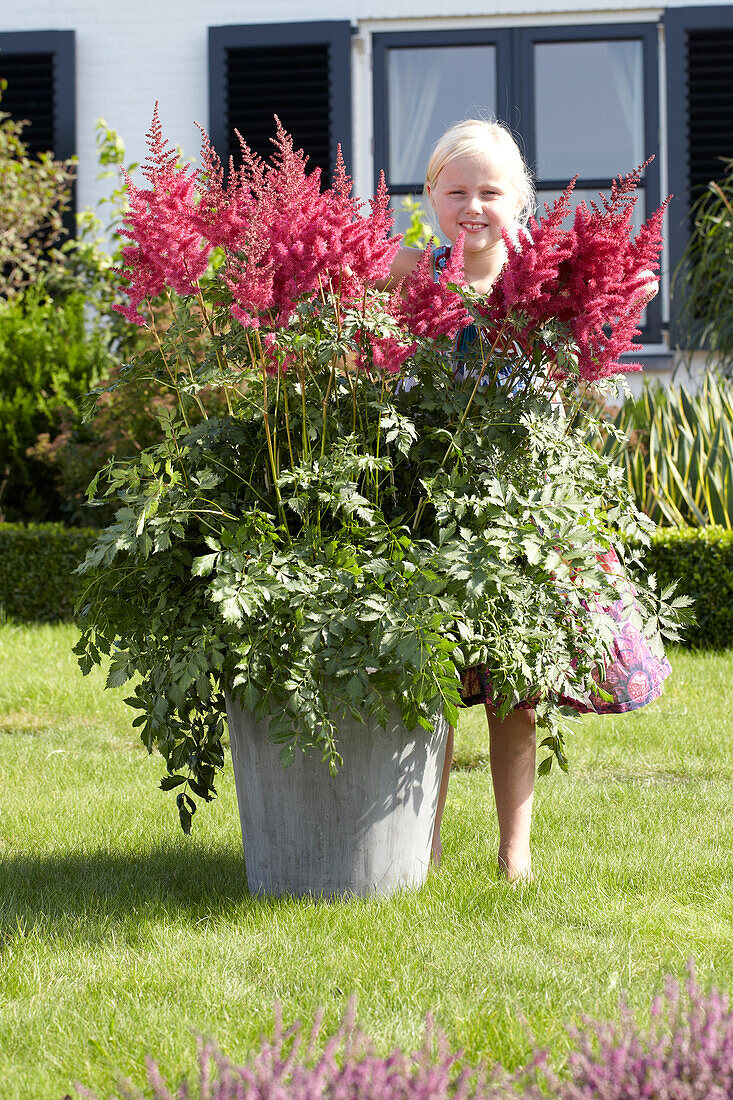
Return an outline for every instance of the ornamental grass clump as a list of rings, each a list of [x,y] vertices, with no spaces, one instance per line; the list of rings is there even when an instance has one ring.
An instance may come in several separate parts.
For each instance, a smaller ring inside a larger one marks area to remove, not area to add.
[[[286,764],[299,749],[318,752],[335,775],[340,765],[338,715],[372,716],[384,725],[392,702],[409,728],[458,719],[461,670],[479,664],[490,667],[499,711],[532,699],[548,746],[564,767],[560,721],[570,700],[596,694],[617,625],[603,609],[621,603],[659,652],[661,627],[673,630],[678,612],[659,597],[627,547],[645,542],[653,525],[634,508],[621,473],[563,417],[557,398],[576,403],[576,382],[606,378],[644,308],[639,288],[656,264],[660,229],[653,216],[637,249],[629,235],[633,182],[621,182],[607,204],[585,210],[583,228],[560,229],[558,206],[510,251],[506,268],[488,298],[461,285],[460,245],[440,282],[434,284],[428,256],[402,287],[384,287],[400,240],[388,236],[392,221],[383,182],[368,206],[356,201],[340,157],[332,186],[326,187],[278,124],[272,160],[264,162],[242,142],[241,164],[226,175],[205,135],[200,172],[182,166],[164,138],[155,112],[144,189],[131,184],[122,271],[130,303],[120,310],[133,324],[149,326],[151,345],[124,368],[115,385],[163,385],[176,403],[159,411],[164,440],[128,462],[110,464],[91,484],[90,499],[118,506],[115,518],[82,564],[80,664],[86,672],[110,654],[108,686],[134,682],[129,701],[144,744],[162,751],[168,768],[160,786],[175,790],[182,827],[188,832],[197,798],[210,799],[222,765],[226,694],[268,724]],[[574,262],[587,266],[596,240],[608,261],[616,238],[616,270],[624,287],[595,311],[599,330],[574,332],[595,293],[580,294],[573,280]],[[609,574],[597,562],[619,534],[623,569]],[[470,321],[477,336],[457,364],[453,343]],[[160,295],[166,295],[172,321],[162,333],[154,313]],[[619,315],[624,339],[603,336]]]

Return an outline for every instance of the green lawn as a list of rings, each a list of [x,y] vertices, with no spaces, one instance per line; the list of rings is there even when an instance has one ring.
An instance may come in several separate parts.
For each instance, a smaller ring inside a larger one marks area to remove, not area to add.
[[[199,809],[190,839],[180,834],[173,798],[155,789],[164,766],[137,742],[120,692],[102,692],[100,677],[81,678],[71,654],[72,627],[0,627],[0,1079],[2,1100],[59,1100],[77,1079],[107,1098],[123,1075],[142,1085],[145,1053],[153,1053],[171,1080],[194,1068],[196,1031],[215,1037],[228,1055],[242,1059],[272,1022],[274,1001],[281,1001],[286,1022],[311,1020],[318,1005],[326,1006],[326,1028],[336,1025],[351,994],[357,994],[360,1023],[382,1049],[419,1043],[428,1010],[470,1059],[487,1057],[515,1067],[528,1055],[530,1028],[560,1068],[568,1046],[564,1026],[584,1014],[616,1016],[621,989],[637,1011],[645,1007],[669,970],[682,977],[687,959],[695,957],[701,984],[733,986],[733,654],[672,654],[674,672],[665,697],[639,713],[617,718],[584,718],[568,737],[572,772],[538,781],[534,838],[535,884],[510,888],[494,874],[496,835],[482,713],[471,711],[462,723],[444,825],[444,866],[422,891],[387,900],[318,904],[303,900],[255,901],[246,894],[233,777],[225,771],[216,803]]]

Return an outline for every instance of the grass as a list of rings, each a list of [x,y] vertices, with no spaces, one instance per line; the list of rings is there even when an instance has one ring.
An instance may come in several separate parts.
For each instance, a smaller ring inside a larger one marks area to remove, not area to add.
[[[565,1026],[583,1015],[616,1016],[622,989],[635,1010],[643,1011],[669,971],[682,977],[687,959],[694,956],[701,985],[733,986],[733,850],[730,843],[733,798],[733,654],[673,654],[674,673],[664,698],[634,715],[582,719],[569,738],[571,773],[538,781],[534,837],[536,884],[511,889],[494,874],[496,837],[483,715],[475,708],[462,719],[445,819],[443,870],[420,891],[385,900],[322,904],[304,900],[253,900],[246,891],[231,770],[222,776],[218,801],[197,813],[191,839],[180,834],[173,799],[155,788],[163,765],[137,742],[120,692],[103,692],[99,676],[81,678],[70,651],[73,627],[0,627],[0,1077],[3,1100],[59,1100],[79,1080],[106,1099],[123,1076],[144,1083],[144,1054],[152,1052],[171,1081],[194,1070],[196,1031],[215,1037],[227,1055],[242,1060],[273,1022],[273,1002],[281,1001],[286,1022],[311,1021],[318,1005],[326,1006],[326,1028],[335,1027],[351,995],[356,993],[360,1023],[382,1049],[419,1044],[428,1010],[470,1059],[496,1059],[513,1068],[528,1056],[531,1031],[560,1068],[568,1048]]]

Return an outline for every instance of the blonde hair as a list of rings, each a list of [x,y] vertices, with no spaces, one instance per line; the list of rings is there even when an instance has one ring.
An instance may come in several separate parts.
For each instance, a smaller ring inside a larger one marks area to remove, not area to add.
[[[503,124],[495,120],[468,119],[455,124],[448,129],[437,142],[428,161],[423,196],[429,215],[434,211],[427,190],[433,188],[440,172],[448,162],[459,157],[482,155],[490,144],[498,145],[514,165],[513,181],[520,203],[517,221],[520,225],[525,225],[530,215],[534,213],[536,205],[535,189],[529,171],[516,140],[510,130]]]

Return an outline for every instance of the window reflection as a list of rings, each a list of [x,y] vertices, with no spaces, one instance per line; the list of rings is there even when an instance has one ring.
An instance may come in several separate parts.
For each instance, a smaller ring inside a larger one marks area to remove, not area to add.
[[[540,179],[559,179],[577,173],[586,178],[609,177],[631,170],[644,160],[643,69],[642,41],[638,40],[592,41],[537,43],[534,49],[535,101],[535,132],[537,136],[537,174]]]
[[[496,109],[496,49],[491,45],[447,46],[412,48],[390,48],[387,53],[387,73],[389,129],[389,182],[393,185],[421,184],[430,153],[436,141],[451,124],[466,118],[493,115]]]

